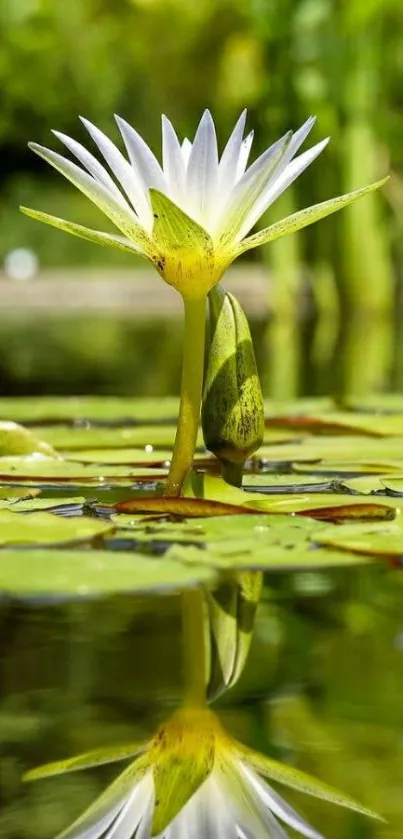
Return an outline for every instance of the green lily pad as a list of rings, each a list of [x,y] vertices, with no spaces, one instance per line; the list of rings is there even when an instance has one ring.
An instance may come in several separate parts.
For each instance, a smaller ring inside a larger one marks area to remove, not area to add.
[[[0,545],[51,544],[56,543],[60,544],[74,542],[88,542],[93,540],[97,537],[101,537],[112,534],[114,529],[113,523],[93,518],[78,517],[64,518],[45,512],[23,513],[0,509]]]
[[[403,556],[403,528],[397,523],[392,523],[385,526],[360,524],[350,525],[336,531],[323,531],[318,538],[320,544],[342,549],[348,551],[369,556],[390,557]]]
[[[403,418],[399,415],[355,413],[348,411],[326,411],[328,412],[305,415],[271,416],[266,419],[267,425],[307,431],[313,434],[364,434],[375,437],[403,437]]]
[[[93,464],[87,465],[68,461],[43,458],[1,458],[0,463],[0,482],[12,482],[40,484],[67,483],[98,485],[111,484],[125,484],[129,485],[143,479],[151,479],[166,475],[168,469],[150,469],[146,467],[117,466]]]
[[[125,592],[136,593],[161,593],[179,590],[201,584],[212,584],[216,578],[215,570],[195,564],[191,567],[166,558],[150,560],[139,554],[133,553],[93,550],[72,550],[36,549],[18,550],[7,549],[0,551],[0,594],[21,598],[50,596],[55,597],[81,598],[117,594]]]
[[[166,523],[150,523],[121,514],[113,518],[119,529],[117,535],[120,539],[133,539],[138,542],[159,545],[165,544],[168,549],[167,557],[186,564],[201,563],[223,571],[240,570],[289,570],[297,568],[307,570],[320,566],[326,568],[357,564],[357,555],[343,551],[336,551],[319,548],[320,534],[329,530],[329,526],[307,518],[292,518],[285,515],[261,516],[240,515],[207,518],[196,522],[186,521],[170,526]],[[340,529],[334,526],[335,532]]]
[[[0,398],[0,416],[6,417],[18,422],[34,424],[42,423],[84,420],[99,422],[118,422],[122,423],[129,420],[138,423],[175,421],[178,413],[179,401],[178,397],[145,398],[98,397],[27,397],[18,399],[10,398]]]
[[[85,503],[87,499],[83,496],[68,496],[64,497],[58,496],[53,498],[49,497],[45,498],[40,497],[30,498],[12,498],[0,500],[0,510],[6,509],[16,512],[31,512],[50,509],[61,507],[65,505],[81,505]]]
[[[63,425],[50,426],[46,427],[35,426],[35,432],[40,433],[47,442],[60,451],[68,451],[112,449],[137,448],[143,449],[150,446],[157,449],[171,449],[174,442],[176,430],[175,424],[166,424],[156,425],[140,424],[132,427],[128,426],[107,428],[93,426],[89,425],[81,427],[71,427]],[[200,431],[198,439],[198,445],[203,446],[203,439]]]

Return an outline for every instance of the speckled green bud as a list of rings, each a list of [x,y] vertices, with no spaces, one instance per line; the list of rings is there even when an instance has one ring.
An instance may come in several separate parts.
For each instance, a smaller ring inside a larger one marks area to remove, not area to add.
[[[242,308],[236,298],[218,285],[209,294],[209,304],[210,316],[209,321],[210,337],[202,409],[202,425],[205,445],[224,464],[232,464],[242,468],[246,459],[262,445],[264,433],[264,410],[262,394],[248,322]]]

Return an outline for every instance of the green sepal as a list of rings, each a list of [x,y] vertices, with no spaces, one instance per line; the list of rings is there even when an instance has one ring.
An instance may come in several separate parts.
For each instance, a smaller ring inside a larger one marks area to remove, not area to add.
[[[53,776],[72,772],[110,763],[121,761],[142,753],[147,749],[149,744],[146,742],[131,743],[120,746],[115,746],[97,749],[90,751],[68,759],[54,762],[40,766],[26,772],[23,776],[23,781],[33,781]]]
[[[185,213],[163,193],[155,189],[150,189],[149,194],[154,217],[153,234],[153,239],[162,250],[184,250],[191,249],[212,250],[213,242],[207,231]]]
[[[215,735],[214,730],[204,726],[202,717],[200,727],[195,725],[191,714],[187,725],[186,715],[180,712],[177,717],[171,718],[167,727],[162,727],[156,739],[156,749],[153,774],[155,794],[155,802],[151,836],[160,835],[178,814],[211,773],[214,765],[215,745]]]
[[[102,246],[108,247],[129,253],[144,256],[143,251],[128,239],[115,235],[100,231],[94,230],[78,224],[24,206],[20,206],[20,211],[29,217],[77,237]]]
[[[270,242],[281,237],[298,231],[353,203],[358,199],[382,187],[387,182],[388,177],[357,190],[336,197],[304,209],[291,215],[255,234],[246,238],[234,247],[233,258],[251,249]]]
[[[353,798],[317,779],[292,767],[288,766],[238,744],[239,757],[256,772],[265,777],[306,794],[315,797],[360,813],[376,820],[385,821],[380,815],[358,802]]]

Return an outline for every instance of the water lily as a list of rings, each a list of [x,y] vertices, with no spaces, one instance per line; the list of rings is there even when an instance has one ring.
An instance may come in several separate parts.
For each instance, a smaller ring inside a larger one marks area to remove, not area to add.
[[[32,217],[90,241],[142,256],[151,262],[165,281],[177,289],[183,297],[185,310],[184,358],[179,422],[166,494],[179,494],[184,477],[192,462],[199,420],[203,373],[205,304],[206,295],[236,258],[248,250],[300,229],[338,210],[382,185],[382,181],[303,210],[252,235],[250,231],[267,209],[317,157],[328,143],[326,138],[301,154],[296,155],[314,125],[314,118],[310,118],[295,132],[289,131],[248,166],[253,137],[252,131],[245,138],[246,111],[240,115],[220,158],[213,119],[205,110],[192,143],[186,138],[181,144],[171,123],[166,117],[162,117],[162,166],[138,133],[122,117],[115,117],[127,152],[127,158],[106,135],[86,119],[82,122],[103,157],[105,166],[79,142],[59,132],[54,133],[81,165],[35,143],[30,144],[32,149],[60,172],[102,210],[123,235],[115,235],[95,230],[27,208],[21,210]]]
[[[98,751],[28,772],[26,779],[31,780],[126,758],[136,753],[140,754],[83,815],[61,834],[57,839],[148,839],[155,836],[171,839],[194,837],[205,839],[216,836],[244,839],[288,839],[282,825],[290,827],[308,839],[321,839],[321,835],[294,810],[264,778],[269,778],[279,783],[375,818],[379,817],[350,798],[303,773],[247,749],[228,736],[212,711],[207,708],[184,707],[175,713],[148,744],[130,746],[123,749]]]

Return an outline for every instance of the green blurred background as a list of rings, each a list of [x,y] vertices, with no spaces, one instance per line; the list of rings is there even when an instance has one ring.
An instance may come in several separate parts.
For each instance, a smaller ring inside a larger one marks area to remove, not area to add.
[[[281,239],[253,257],[267,268],[267,302],[256,325],[257,347],[266,394],[283,398],[302,393],[365,393],[375,390],[403,390],[399,331],[396,316],[401,304],[403,189],[403,8],[400,0],[200,0],[68,0],[4,0],[0,3],[1,53],[0,165],[2,181],[0,204],[0,262],[16,248],[32,248],[49,283],[49,298],[57,298],[57,281],[52,282],[54,268],[69,268],[78,300],[88,267],[113,281],[114,272],[125,268],[130,282],[137,266],[125,255],[109,252],[37,224],[17,213],[20,202],[95,227],[109,226],[89,202],[27,149],[28,139],[58,148],[49,131],[54,127],[87,143],[77,115],[84,114],[117,140],[113,112],[121,114],[138,129],[157,154],[160,149],[160,113],[167,113],[182,136],[192,136],[204,107],[211,107],[222,144],[241,109],[249,107],[249,125],[255,127],[255,154],[289,128],[296,128],[313,112],[318,118],[311,142],[331,134],[331,145],[273,208],[267,221],[392,173],[381,195],[370,196],[355,206],[291,238]],[[2,393],[90,391],[128,393],[161,393],[178,389],[181,337],[158,317],[153,364],[142,344],[147,311],[134,309],[124,322],[114,315],[99,321],[97,313],[55,320],[45,311],[9,304],[0,315]],[[0,299],[6,297],[3,283],[13,283],[6,275],[0,278]],[[152,278],[149,295],[158,294],[158,284]],[[243,262],[246,290],[250,263]],[[133,357],[136,376],[127,361]],[[170,358],[168,374],[163,361]]]

